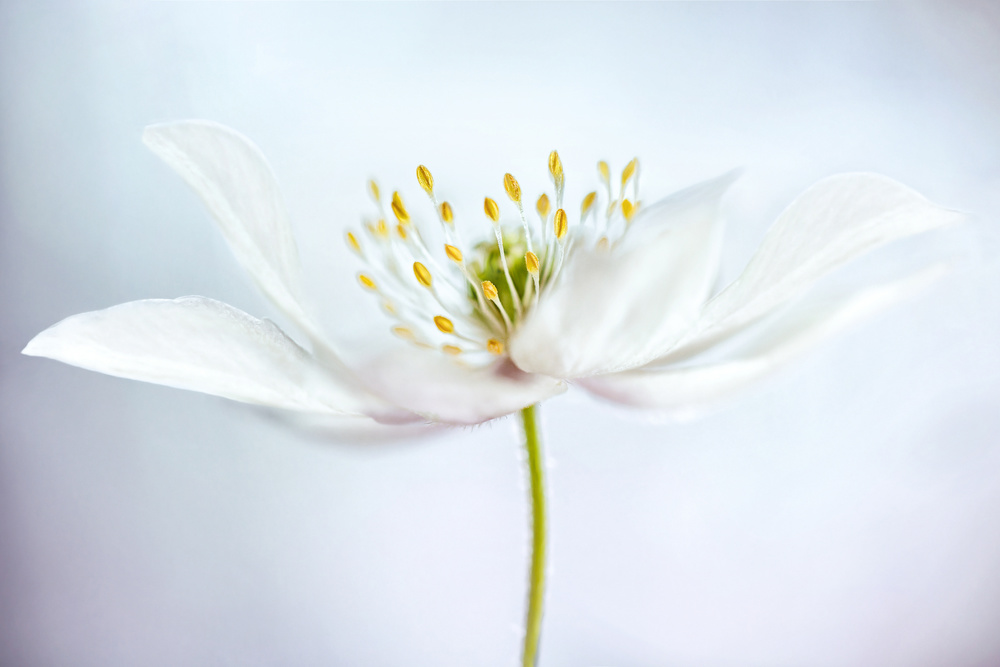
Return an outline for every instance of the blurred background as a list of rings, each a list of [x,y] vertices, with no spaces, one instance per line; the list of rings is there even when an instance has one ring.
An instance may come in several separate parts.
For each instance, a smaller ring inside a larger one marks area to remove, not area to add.
[[[941,252],[957,258],[955,272],[914,300],[886,312],[704,418],[681,423],[650,419],[571,392],[541,407],[551,490],[551,568],[540,665],[992,665],[1000,663],[1000,233],[1000,13],[992,3],[402,4],[3,3],[0,18],[0,665],[512,665],[519,657],[528,555],[527,497],[514,420],[402,442],[332,442],[294,432],[264,413],[222,399],[112,378],[19,354],[31,336],[66,316],[135,299],[202,293],[262,317],[275,315],[242,274],[193,193],[140,143],[141,128],[152,122],[198,116],[231,125],[255,140],[272,161],[290,210],[311,285],[331,327],[347,340],[387,327],[359,292],[342,233],[370,210],[363,184],[373,175],[419,202],[413,168],[424,162],[474,234],[483,195],[499,197],[503,172],[512,171],[532,198],[546,185],[546,155],[560,149],[573,200],[596,185],[595,161],[641,158],[646,201],[738,166],[746,171],[728,199],[724,279],[735,278],[782,207],[817,179],[838,171],[873,170],[896,178],[943,205],[971,212],[964,228],[896,247],[846,269],[847,278]]]

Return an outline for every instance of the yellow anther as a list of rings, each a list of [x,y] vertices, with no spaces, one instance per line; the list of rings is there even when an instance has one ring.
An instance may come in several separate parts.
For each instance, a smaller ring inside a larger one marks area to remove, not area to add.
[[[439,208],[441,217],[446,223],[452,223],[453,219],[453,213],[451,205],[447,202],[442,202]]]
[[[445,243],[445,251],[448,258],[457,263],[461,263],[463,261],[463,257],[462,253],[460,249],[454,246]]]
[[[608,237],[602,237],[597,244],[597,248],[601,250],[606,250],[610,248],[610,243]]]
[[[434,316],[433,320],[436,326],[441,332],[446,333],[452,333],[454,330],[454,326],[451,320],[443,316]]]
[[[432,283],[432,276],[430,272],[426,267],[426,266],[419,262],[414,262],[413,267],[414,274],[418,282],[425,287],[431,287]]]
[[[402,224],[408,224],[410,219],[407,211],[403,203],[398,191],[393,193],[391,203],[391,207],[398,221]]]
[[[427,194],[431,194],[433,189],[433,178],[428,168],[423,165],[419,165],[416,170],[417,181]]]
[[[407,236],[407,231],[403,224],[397,224],[396,229],[397,233],[402,240],[406,240]]]
[[[542,194],[539,198],[536,205],[536,209],[541,217],[546,218],[550,210],[550,202],[548,197],[546,194]]]
[[[562,240],[568,232],[568,223],[566,214],[563,209],[558,209],[555,214],[554,219],[554,231],[557,239]]]
[[[484,201],[484,210],[486,214],[491,220],[494,223],[498,223],[500,217],[499,208],[496,202],[487,196]]]
[[[634,174],[636,170],[637,166],[637,159],[633,158],[626,166],[622,173],[622,177],[621,184],[623,188],[629,180]]]
[[[406,327],[400,326],[394,326],[392,329],[392,333],[397,336],[403,339],[408,340],[413,340],[415,336],[412,330]]]
[[[366,288],[372,290],[376,290],[377,288],[375,283],[370,277],[365,274],[359,274],[358,279],[361,285]]]
[[[539,270],[539,260],[536,254],[530,251],[526,253],[525,258],[526,268],[529,273],[533,275],[537,275]]]
[[[370,193],[372,197],[376,202],[380,201],[380,193],[379,188],[377,184],[374,180],[369,180],[368,185]]]
[[[353,251],[359,254],[361,253],[361,246],[357,238],[353,232],[346,232],[346,238],[347,242]]]
[[[385,300],[382,304],[383,309],[390,315],[395,315],[397,311],[394,305],[391,301]]]
[[[458,355],[462,353],[462,349],[456,345],[446,344],[441,346],[441,350],[450,355]]]
[[[602,160],[598,162],[598,165],[597,165],[601,180],[607,185],[610,183],[610,170],[609,166],[607,162]]]
[[[624,199],[621,204],[622,212],[624,217],[629,223],[633,217],[635,213],[635,208],[630,200]]]
[[[550,173],[554,181],[557,185],[561,184],[564,175],[563,172],[563,167],[557,151],[553,150],[550,154],[548,164]]]
[[[376,234],[383,238],[387,238],[389,233],[388,226],[384,219],[379,219],[374,228]]]
[[[503,343],[495,339],[489,339],[487,342],[487,350],[491,353],[495,355],[502,355],[504,348]]]
[[[504,184],[505,190],[510,199],[515,202],[520,203],[521,199],[521,189],[516,179],[510,173],[506,173],[504,177]]]
[[[492,282],[487,280],[482,282],[481,285],[484,294],[487,299],[492,301],[494,299],[498,298],[498,292],[496,287]]]
[[[585,196],[582,203],[581,208],[581,218],[584,218],[590,210],[596,201],[597,193],[592,191]]]

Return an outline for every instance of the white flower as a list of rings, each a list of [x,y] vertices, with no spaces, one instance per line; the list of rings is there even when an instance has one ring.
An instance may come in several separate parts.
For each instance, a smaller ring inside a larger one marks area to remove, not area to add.
[[[549,157],[555,204],[544,195],[532,213],[524,211],[519,184],[508,174],[503,180],[516,226],[501,228],[500,205],[487,198],[483,211],[495,234],[477,245],[463,245],[447,202],[438,202],[429,170],[418,168],[418,182],[435,205],[436,228],[417,224],[398,193],[384,200],[372,182],[379,215],[366,224],[367,234],[348,233],[348,243],[365,264],[358,280],[381,300],[403,345],[370,363],[354,359],[321,330],[302,292],[298,252],[273,174],[258,148],[237,132],[210,122],[192,121],[148,127],[143,140],[199,193],[238,259],[264,293],[301,331],[305,348],[272,323],[203,296],[137,301],[70,317],[36,336],[23,351],[104,373],[208,393],[240,401],[336,419],[341,424],[478,423],[516,411],[564,391],[567,380],[610,400],[650,409],[673,410],[710,401],[769,372],[807,346],[920,287],[937,273],[936,267],[832,300],[798,299],[826,274],[877,246],[960,220],[958,213],[942,209],[889,178],[870,174],[840,174],[817,183],[789,206],[772,227],[741,276],[714,297],[722,232],[718,205],[734,174],[699,184],[650,206],[638,201],[638,162],[628,164],[619,184],[600,162],[603,193],[589,195],[573,221],[562,203],[565,174],[556,152]],[[728,358],[700,364],[704,354],[722,343]],[[439,224],[444,243],[427,247]]]

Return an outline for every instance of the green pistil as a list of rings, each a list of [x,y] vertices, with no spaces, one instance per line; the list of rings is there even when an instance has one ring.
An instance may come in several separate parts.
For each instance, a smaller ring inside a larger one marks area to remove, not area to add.
[[[517,317],[513,296],[508,285],[500,257],[499,249],[495,241],[491,242],[484,241],[476,245],[474,252],[475,258],[469,267],[479,281],[491,281],[496,288],[500,302],[511,321],[516,323]],[[526,267],[525,255],[528,249],[523,230],[516,232],[504,232],[503,237],[504,249],[512,281],[519,295],[523,296],[530,277]],[[477,299],[470,286],[470,298]],[[544,259],[540,255],[539,262]]]

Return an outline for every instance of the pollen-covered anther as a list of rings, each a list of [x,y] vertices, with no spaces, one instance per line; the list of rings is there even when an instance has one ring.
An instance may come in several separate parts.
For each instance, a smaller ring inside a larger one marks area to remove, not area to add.
[[[451,320],[446,317],[438,315],[439,316],[434,316],[433,320],[436,327],[443,333],[449,334],[454,331],[454,326]]]
[[[557,186],[561,186],[564,178],[563,166],[557,151],[553,150],[550,154],[548,164],[550,174]]]
[[[503,343],[495,339],[490,338],[487,342],[487,349],[490,353],[498,356],[503,354],[504,348]]]
[[[374,180],[369,180],[368,185],[370,194],[374,200],[374,201],[379,202],[380,200],[380,192],[379,188],[377,184]]]
[[[491,281],[487,280],[482,282],[481,285],[483,293],[488,300],[493,300],[498,298],[498,291],[495,285]]]
[[[425,265],[419,262],[414,262],[413,267],[414,274],[418,282],[425,287],[430,288],[432,285],[432,275]]]
[[[406,227],[402,224],[397,224],[396,229],[397,234],[404,242],[407,238],[407,232]]]
[[[546,194],[542,194],[538,199],[536,205],[536,209],[539,214],[542,218],[547,218],[550,210],[550,200]]]
[[[456,356],[462,353],[462,349],[456,345],[446,344],[441,346],[441,350],[450,355]]]
[[[428,168],[423,165],[419,165],[416,170],[416,176],[419,184],[424,191],[428,194],[432,194],[433,188],[433,178]]]
[[[451,205],[447,202],[442,202],[439,208],[440,215],[442,220],[446,223],[452,224],[453,220],[453,213]]]
[[[350,248],[356,253],[361,254],[362,251],[361,246],[357,238],[353,232],[347,232],[345,236],[347,242]]]
[[[389,233],[389,229],[387,224],[384,219],[380,219],[374,226],[374,233],[378,236],[384,239],[388,237]]]
[[[533,276],[537,276],[539,269],[539,260],[536,254],[530,251],[525,254],[525,263],[527,271]]]
[[[393,193],[391,203],[391,207],[393,212],[400,224],[408,224],[410,220],[409,215],[403,203],[398,191]]]
[[[500,215],[498,204],[492,199],[487,196],[484,200],[484,210],[486,214],[494,224],[499,223]]]
[[[636,212],[636,208],[629,199],[624,199],[621,204],[622,213],[626,221],[630,223]]]
[[[452,245],[445,244],[445,252],[447,257],[451,260],[456,263],[461,263],[463,260],[463,255],[460,249]]]
[[[633,158],[626,166],[622,172],[621,183],[623,189],[627,183],[632,177],[635,173],[637,165],[637,159]]]
[[[582,202],[581,207],[581,219],[585,218],[592,208],[596,200],[597,194],[594,190],[585,196]]]
[[[602,160],[603,161],[599,161],[597,166],[600,177],[602,181],[606,186],[610,186],[610,170],[609,166],[607,162]]]
[[[555,214],[554,219],[554,231],[557,239],[562,240],[566,235],[568,231],[568,221],[566,213],[563,209],[558,209]]]
[[[377,290],[377,287],[375,283],[368,275],[362,273],[358,275],[358,280],[361,285],[367,289],[372,290]]]
[[[510,173],[506,173],[504,177],[504,184],[505,190],[509,198],[520,205],[521,199],[521,189],[516,179]]]
[[[402,339],[407,340],[415,340],[415,335],[413,331],[407,327],[401,326],[394,326],[391,330],[393,334]]]

